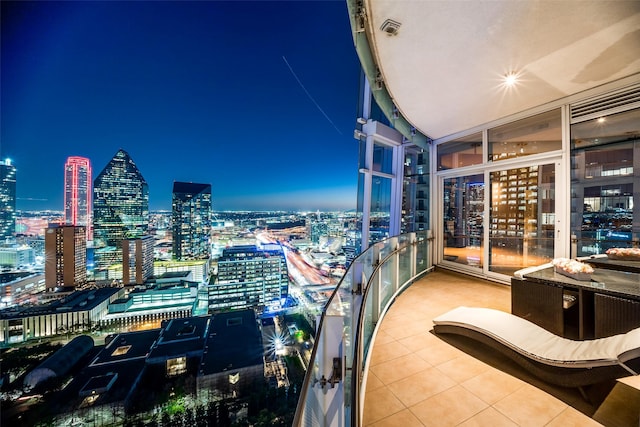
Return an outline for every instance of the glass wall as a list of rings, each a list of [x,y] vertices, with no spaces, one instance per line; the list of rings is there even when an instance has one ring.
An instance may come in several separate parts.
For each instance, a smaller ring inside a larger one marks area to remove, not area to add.
[[[539,265],[549,261],[553,258],[554,250],[555,208],[555,164],[547,164],[495,171],[490,173],[491,191],[490,229],[489,246],[490,271],[510,275],[523,267]]]
[[[437,152],[437,166],[438,170],[444,170],[467,166],[483,164],[482,147],[482,133],[477,133],[466,137],[439,145]]]
[[[418,147],[407,147],[405,152],[404,161],[401,226],[400,232],[403,234],[414,231],[427,230],[429,227],[429,173],[428,152]]]
[[[483,268],[483,238],[484,216],[484,178],[482,174],[473,175],[444,179],[443,230],[444,260],[479,268]]]
[[[483,274],[494,273],[510,276],[519,269],[548,262],[554,257],[556,225],[556,175],[561,164],[559,160],[562,147],[562,117],[560,108],[485,130],[487,141],[483,141],[483,132],[477,132],[465,137],[437,145],[437,170],[442,172],[442,246],[443,262],[459,264],[465,269]],[[535,155],[537,160],[524,163],[522,157]],[[460,175],[451,177],[457,168],[466,168]],[[485,187],[488,199],[485,203]]]
[[[560,109],[556,109],[547,112],[490,129],[488,133],[488,160],[493,161],[511,159],[558,150],[562,150],[562,126]]]
[[[372,179],[369,236],[369,245],[389,237],[391,197],[391,193],[392,179],[378,176],[374,176]]]
[[[571,126],[571,232],[573,241],[572,256],[584,256],[605,253],[607,249],[615,247],[637,247],[640,235],[639,214],[634,203],[634,192],[640,189],[639,177],[634,174],[635,163],[640,161],[640,109],[596,118]]]

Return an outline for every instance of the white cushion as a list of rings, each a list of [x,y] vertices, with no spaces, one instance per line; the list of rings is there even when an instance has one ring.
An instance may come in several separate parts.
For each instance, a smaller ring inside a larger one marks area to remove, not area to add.
[[[501,311],[487,308],[465,307],[461,306],[433,319],[434,324],[459,326],[480,332],[515,350],[524,355],[543,363],[559,366],[584,367],[606,366],[623,362],[637,356],[640,345],[640,327],[627,333],[593,340],[576,341],[560,337],[520,317]]]

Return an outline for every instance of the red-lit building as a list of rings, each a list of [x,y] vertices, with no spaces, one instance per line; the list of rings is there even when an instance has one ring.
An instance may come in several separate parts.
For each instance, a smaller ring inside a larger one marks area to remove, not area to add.
[[[65,189],[64,212],[66,225],[86,226],[87,240],[93,240],[91,223],[92,213],[92,175],[90,162],[88,158],[72,156],[67,159],[65,166]]]

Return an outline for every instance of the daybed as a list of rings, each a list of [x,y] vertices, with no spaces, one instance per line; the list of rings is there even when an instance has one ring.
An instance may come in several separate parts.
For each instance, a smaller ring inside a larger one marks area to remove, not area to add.
[[[438,334],[456,334],[466,336],[483,343],[507,356],[536,376],[544,381],[567,387],[580,387],[640,373],[640,327],[627,333],[593,340],[576,341],[560,337],[526,320],[506,312],[485,308],[458,307],[434,319],[434,331]]]

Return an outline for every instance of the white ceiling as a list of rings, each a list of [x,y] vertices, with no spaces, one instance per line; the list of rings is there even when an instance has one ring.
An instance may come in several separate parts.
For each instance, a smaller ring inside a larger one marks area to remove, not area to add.
[[[474,0],[365,0],[366,22],[372,53],[380,69],[385,85],[399,110],[408,121],[432,139],[444,137],[629,76],[640,82],[640,1],[568,0],[494,0],[490,1]],[[387,18],[401,23],[397,35],[388,35],[379,28]],[[519,79],[515,86],[508,88],[503,84],[503,76],[510,72],[518,73]]]

